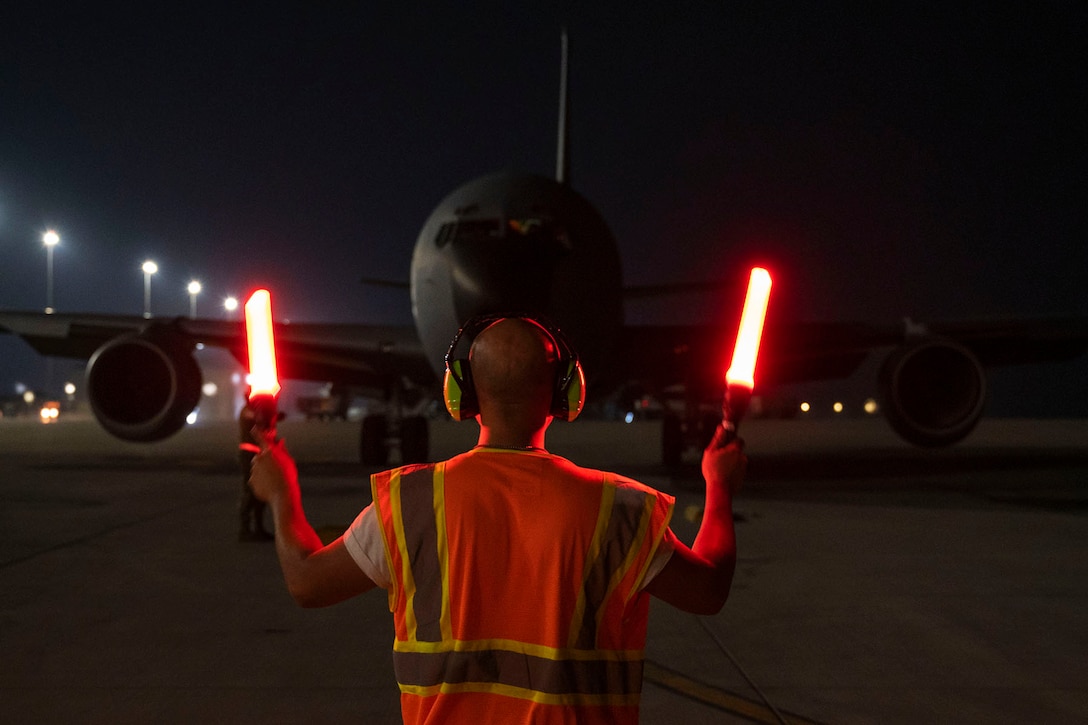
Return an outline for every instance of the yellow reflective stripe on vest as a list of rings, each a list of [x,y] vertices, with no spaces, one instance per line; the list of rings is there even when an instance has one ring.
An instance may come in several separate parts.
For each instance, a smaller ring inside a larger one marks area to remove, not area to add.
[[[445,523],[444,488],[444,464],[433,467],[421,468],[402,473],[398,470],[390,477],[390,498],[393,523],[402,566],[401,576],[406,600],[405,622],[409,641],[440,642],[451,638],[448,586],[448,553]]]
[[[573,648],[591,649],[597,646],[597,634],[609,600],[616,588],[628,573],[638,555],[650,524],[653,510],[653,498],[642,491],[632,488],[616,486],[610,478],[606,478],[602,491],[601,505],[595,532],[586,563],[582,587],[571,626],[569,644]],[[624,602],[631,598],[625,594]]]
[[[641,501],[642,509],[637,533],[632,545],[628,547],[627,555],[622,568],[615,573],[609,594],[628,573],[639,555],[642,543],[649,532],[656,502],[654,498],[641,493]],[[646,570],[649,566],[652,556],[647,556],[638,577],[637,581],[641,582]],[[625,603],[637,593],[637,588],[633,588],[625,594]],[[657,550],[655,545],[652,550]]]
[[[560,648],[504,639],[464,641],[453,638],[450,608],[449,560],[445,503],[445,463],[394,470],[388,480],[389,519],[400,564],[398,578],[403,591],[404,640],[398,632],[393,654],[395,671],[402,693],[424,697],[445,693],[473,692],[498,694],[545,704],[615,706],[637,704],[641,690],[643,659],[642,650],[597,650],[598,629],[612,599],[622,593],[625,603],[633,593],[615,591],[629,576],[639,557],[652,520],[655,498],[640,489],[618,485],[608,476],[602,483],[599,510],[585,563],[582,585],[570,625],[568,647]]]
[[[601,500],[594,532],[584,565],[582,586],[573,613],[568,643],[568,647],[577,647],[581,638],[587,607],[593,612],[595,618],[594,602],[589,601],[588,595],[591,589],[590,581],[596,572],[593,564],[600,560],[600,552],[604,545],[605,537],[609,525],[616,488],[606,482],[601,491]]]
[[[641,689],[643,661],[641,652],[600,652],[538,648],[541,652],[528,652],[521,643],[491,640],[476,642],[450,642],[451,648],[438,650],[420,643],[427,651],[397,647],[393,654],[395,674],[402,692],[425,697],[441,693],[480,692],[499,694],[550,704],[608,705],[613,704],[637,704]]]

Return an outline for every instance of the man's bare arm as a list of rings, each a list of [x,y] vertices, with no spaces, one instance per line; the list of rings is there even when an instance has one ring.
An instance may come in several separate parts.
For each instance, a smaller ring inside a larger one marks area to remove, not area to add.
[[[721,428],[704,452],[702,466],[706,487],[706,498],[703,519],[692,547],[688,547],[677,539],[671,530],[666,533],[675,549],[667,564],[646,588],[647,592],[683,610],[701,614],[717,614],[728,598],[736,561],[736,543],[732,509],[733,494],[741,487],[746,467],[742,441],[737,440],[722,448],[717,446]]]
[[[257,497],[269,502],[275,527],[277,553],[289,592],[299,605],[305,607],[328,606],[365,592],[377,586],[360,569],[345,547],[342,536],[327,546],[323,544],[304,514],[295,464],[281,440],[266,444],[254,459],[250,483]]]

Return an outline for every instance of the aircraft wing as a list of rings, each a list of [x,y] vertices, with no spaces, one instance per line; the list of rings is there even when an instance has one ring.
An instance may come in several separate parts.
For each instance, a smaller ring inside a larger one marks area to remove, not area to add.
[[[851,375],[874,348],[895,344],[897,336],[891,328],[860,324],[809,324],[767,327],[764,334],[758,369],[761,384],[837,378]],[[642,326],[625,328],[624,356],[629,362],[629,377],[664,386],[679,382],[711,391],[720,389],[736,335],[735,327],[702,325],[698,326]]]
[[[937,323],[922,326],[917,332],[922,335],[937,335],[957,341],[972,351],[983,365],[988,367],[1015,364],[1050,362],[1072,360],[1088,352],[1088,318],[1060,318],[1056,319],[993,320]]]
[[[1067,361],[1088,353],[1088,318],[950,321],[922,324],[906,319],[897,323],[767,323],[757,367],[757,385],[836,379],[851,376],[872,353],[885,356],[876,386],[883,400],[883,413],[895,430],[908,441],[923,446],[943,446],[960,440],[972,430],[982,413],[986,395],[986,368],[1005,365]],[[626,327],[623,348],[630,378],[659,390],[673,383],[684,383],[690,397],[704,401],[720,396],[736,332],[735,328],[706,326]]]
[[[414,328],[407,326],[384,326],[307,323],[276,323],[275,330],[280,375],[286,379],[333,381],[381,391],[390,379],[401,379],[422,385],[434,382],[434,373],[428,364]],[[188,351],[198,344],[225,348],[244,366],[248,364],[243,322],[184,318],[146,318],[135,316],[96,314],[48,314],[33,312],[0,311],[0,331],[18,335],[41,354],[87,360],[109,343],[133,336],[165,341],[174,349],[179,347]]]
[[[920,324],[907,319],[896,323],[811,323],[767,324],[759,358],[760,381],[768,384],[844,378],[852,374],[870,354],[883,348],[896,348],[934,342],[951,343],[968,350],[983,367],[1071,360],[1088,352],[1088,319],[1082,318],[1053,319],[985,320],[943,322]],[[637,326],[624,329],[624,348],[631,375],[665,383],[682,381],[686,377],[720,387],[735,338],[736,327],[704,326]]]

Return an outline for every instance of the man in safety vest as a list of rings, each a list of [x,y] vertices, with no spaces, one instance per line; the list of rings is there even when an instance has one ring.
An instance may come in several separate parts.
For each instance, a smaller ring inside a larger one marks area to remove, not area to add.
[[[253,465],[252,488],[272,507],[278,555],[289,591],[302,607],[327,606],[377,587],[387,589],[395,626],[394,663],[405,723],[637,723],[650,595],[695,613],[716,614],[727,600],[736,558],[731,499],[741,485],[746,465],[742,442],[708,446],[702,458],[707,503],[700,531],[690,549],[669,528],[674,498],[622,476],[579,467],[544,450],[545,434],[552,419],[576,416],[585,395],[577,359],[557,330],[528,317],[484,319],[464,360],[453,359],[461,332],[447,357],[446,403],[456,418],[476,418],[480,427],[478,446],[445,462],[405,466],[371,476],[373,503],[362,512],[343,536],[324,547],[304,515],[294,463],[281,442],[267,441]]]

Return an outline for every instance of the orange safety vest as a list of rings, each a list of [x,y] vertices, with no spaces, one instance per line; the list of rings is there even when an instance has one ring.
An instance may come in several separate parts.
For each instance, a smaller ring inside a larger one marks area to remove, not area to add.
[[[672,516],[673,498],[627,478],[583,468],[545,452],[478,448],[442,463],[409,466],[373,475],[371,485],[392,582],[388,595],[395,626],[394,661],[405,723],[637,723],[650,595],[637,591]]]

